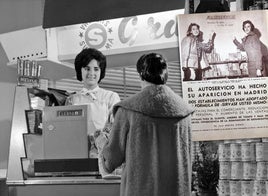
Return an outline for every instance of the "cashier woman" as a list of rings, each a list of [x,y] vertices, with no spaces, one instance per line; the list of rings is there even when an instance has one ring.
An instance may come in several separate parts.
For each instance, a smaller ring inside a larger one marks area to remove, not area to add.
[[[100,81],[105,77],[106,63],[106,57],[99,51],[95,49],[91,48],[86,48],[81,51],[76,57],[74,61],[77,80],[81,81],[83,83],[83,87],[81,90],[67,98],[66,105],[88,105],[89,111],[88,119],[89,121],[88,135],[93,135],[96,130],[100,130],[104,128],[106,122],[112,120],[111,112],[113,105],[120,101],[119,95],[115,92],[103,89],[99,87]]]

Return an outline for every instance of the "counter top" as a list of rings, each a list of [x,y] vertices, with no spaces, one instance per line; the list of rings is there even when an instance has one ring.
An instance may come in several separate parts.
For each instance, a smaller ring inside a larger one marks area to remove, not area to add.
[[[74,176],[76,177],[40,177],[28,178],[27,180],[21,181],[7,181],[7,184],[12,186],[13,185],[32,185],[37,184],[41,185],[42,184],[46,185],[57,184],[120,184],[121,180],[121,179],[116,177],[114,178],[104,179],[100,178],[100,179],[93,177],[83,176],[85,177],[80,177]]]

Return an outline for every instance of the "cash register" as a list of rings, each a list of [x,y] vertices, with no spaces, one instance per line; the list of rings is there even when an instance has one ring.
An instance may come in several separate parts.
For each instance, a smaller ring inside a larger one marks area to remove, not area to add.
[[[88,128],[88,105],[71,105],[69,106],[65,106],[45,107],[43,111],[43,129],[42,133],[43,147],[43,158],[34,160],[34,166],[35,176],[57,176],[80,175],[86,175],[99,176],[98,162],[97,158],[89,158]]]

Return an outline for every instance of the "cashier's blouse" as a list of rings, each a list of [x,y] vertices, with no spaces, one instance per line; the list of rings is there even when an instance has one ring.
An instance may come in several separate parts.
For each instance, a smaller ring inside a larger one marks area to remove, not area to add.
[[[88,105],[88,116],[89,126],[88,133],[89,135],[94,134],[95,131],[99,129],[103,129],[109,117],[112,113],[112,109],[114,105],[120,101],[120,99],[119,95],[115,92],[101,88],[98,85],[95,89],[91,90],[89,90],[85,88],[83,88],[75,94],[72,95],[68,97],[66,101],[66,105]]]

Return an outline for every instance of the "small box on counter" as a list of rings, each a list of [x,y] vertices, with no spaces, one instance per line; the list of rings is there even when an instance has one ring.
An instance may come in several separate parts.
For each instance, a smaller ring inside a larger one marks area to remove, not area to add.
[[[39,81],[41,74],[42,66],[37,64],[37,61],[34,61],[17,59],[17,67],[18,81],[18,85],[24,86],[35,87],[39,87]]]

